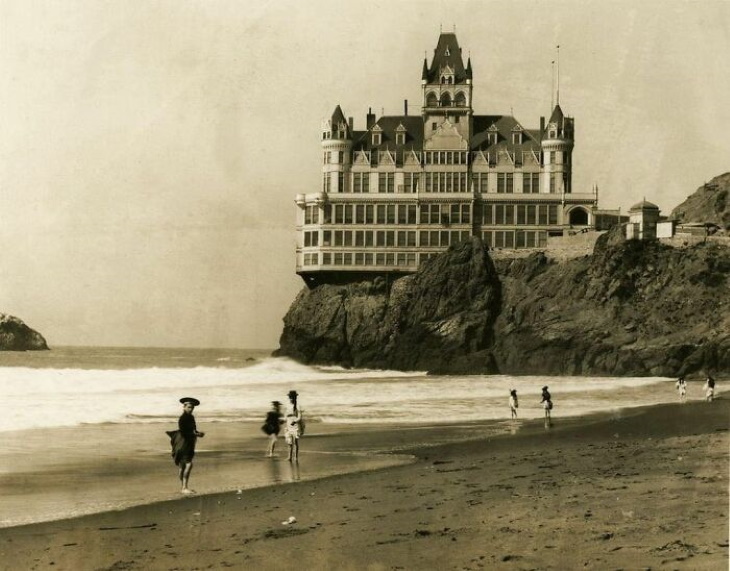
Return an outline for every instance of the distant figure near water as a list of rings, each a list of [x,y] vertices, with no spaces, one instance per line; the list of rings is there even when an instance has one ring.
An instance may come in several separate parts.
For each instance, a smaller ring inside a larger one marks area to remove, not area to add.
[[[286,410],[284,423],[285,425],[285,439],[289,448],[288,459],[290,461],[298,462],[299,444],[299,440],[303,433],[303,421],[301,411],[297,403],[298,393],[293,390],[288,393],[289,403]]]
[[[676,386],[679,396],[681,402],[684,402],[686,398],[687,388],[686,381],[684,376],[680,376],[676,383]]]
[[[517,417],[518,400],[517,391],[514,389],[510,390],[509,405],[511,413],[511,418],[514,419]]]
[[[714,398],[715,388],[715,380],[712,376],[708,374],[705,383],[704,388],[706,392],[706,401],[712,402]]]
[[[551,421],[551,412],[553,405],[550,394],[548,390],[548,386],[544,386],[542,389],[542,398],[541,402],[543,405],[545,413],[545,421],[546,425],[549,425]]]
[[[188,486],[190,474],[192,469],[196,443],[198,437],[203,437],[204,433],[197,430],[195,418],[192,414],[196,406],[200,405],[200,401],[192,397],[184,397],[179,400],[183,405],[183,412],[178,420],[178,430],[166,432],[171,439],[172,453],[175,463],[179,468],[179,479],[181,483],[181,493],[186,494],[193,494],[195,490],[191,490]]]
[[[269,436],[269,440],[267,453],[267,457],[273,457],[281,426],[283,422],[281,410],[281,402],[277,401],[272,401],[272,409],[267,413],[264,425],[262,427],[263,432]]]

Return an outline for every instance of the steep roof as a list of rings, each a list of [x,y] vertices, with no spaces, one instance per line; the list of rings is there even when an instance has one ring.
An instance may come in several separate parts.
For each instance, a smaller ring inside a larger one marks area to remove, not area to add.
[[[423,147],[423,119],[419,116],[409,116],[401,115],[399,116],[383,116],[378,119],[370,130],[363,132],[357,132],[361,135],[355,139],[354,148],[358,150],[370,150],[374,149],[381,150],[408,149],[421,150]],[[372,131],[376,126],[380,128],[382,136],[380,145],[373,145],[371,135]],[[396,145],[396,133],[401,124],[405,130],[405,145]]]
[[[564,115],[558,103],[555,107],[549,119],[548,123],[554,123],[560,126],[564,118]]]
[[[500,149],[517,150],[540,150],[540,144],[534,130],[522,129],[522,144],[512,144],[512,133],[516,126],[522,126],[512,115],[474,115],[473,120],[473,133],[470,145],[472,150]],[[489,143],[489,133],[493,132],[496,127],[497,139],[496,143]]]
[[[430,67],[429,67],[426,79],[428,83],[439,83],[439,76],[441,69],[447,66],[454,71],[455,83],[463,83],[469,76],[464,66],[460,48],[455,33],[448,33],[442,32],[439,38]]]

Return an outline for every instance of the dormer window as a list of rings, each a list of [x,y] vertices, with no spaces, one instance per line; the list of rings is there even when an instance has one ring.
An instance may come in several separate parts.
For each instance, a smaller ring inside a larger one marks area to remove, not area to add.
[[[446,56],[450,56],[450,51],[448,46],[447,46],[445,51],[444,54]]]
[[[515,144],[521,144],[522,142],[522,133],[520,132],[513,132],[512,135],[512,143]]]
[[[405,133],[397,133],[396,136],[396,143],[397,145],[401,145],[405,144]]]
[[[497,136],[496,133],[488,133],[487,136],[487,140],[490,145],[495,144],[496,144],[497,140]]]
[[[372,133],[372,144],[373,146],[377,146],[381,144],[382,142],[382,129],[379,125],[375,125],[373,128]]]

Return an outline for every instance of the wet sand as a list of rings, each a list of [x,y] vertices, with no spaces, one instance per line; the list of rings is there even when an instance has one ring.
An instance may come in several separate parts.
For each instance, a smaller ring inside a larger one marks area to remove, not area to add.
[[[337,451],[369,452],[392,449],[410,456],[409,463],[367,471],[246,490],[194,496],[71,519],[0,529],[0,567],[10,569],[369,569],[728,569],[728,490],[730,399],[722,395],[714,403],[694,402],[658,406],[566,422],[557,417],[549,430],[536,421],[515,424],[516,433],[497,437],[481,425],[408,429],[370,429],[313,436],[308,447],[305,436],[299,472],[310,470],[311,463],[325,463]],[[192,478],[204,483],[204,454]],[[446,435],[450,443],[426,447]],[[297,519],[293,525],[282,524],[291,515]],[[409,442],[421,444],[408,451]]]

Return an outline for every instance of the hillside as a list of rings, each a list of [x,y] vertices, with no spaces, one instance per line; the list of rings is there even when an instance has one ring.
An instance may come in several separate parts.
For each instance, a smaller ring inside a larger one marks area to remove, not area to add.
[[[669,218],[684,223],[712,223],[727,231],[730,231],[730,171],[714,178],[700,187],[682,203],[675,208]]]

